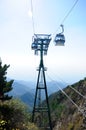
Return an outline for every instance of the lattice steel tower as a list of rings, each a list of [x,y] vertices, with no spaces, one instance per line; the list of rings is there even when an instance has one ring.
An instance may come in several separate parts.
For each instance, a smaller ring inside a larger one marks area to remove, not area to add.
[[[33,38],[32,49],[34,50],[36,55],[40,54],[40,62],[38,70],[37,68],[38,72],[38,75],[36,88],[35,97],[33,110],[32,117],[32,122],[36,123],[38,126],[39,127],[42,129],[43,128],[45,130],[52,130],[52,126],[50,112],[50,108],[49,106],[48,95],[46,81],[45,74],[46,68],[44,67],[43,58],[44,55],[47,55],[47,53],[50,41],[51,41],[51,35],[43,34],[34,34]],[[42,99],[43,99],[42,95],[45,95],[45,103],[42,103]],[[45,126],[45,122],[47,122],[48,126]],[[45,119],[47,118],[47,120]],[[47,117],[46,116],[47,114]]]
[[[32,49],[34,50],[36,55],[40,54],[40,62],[38,70],[38,75],[36,88],[35,97],[33,110],[32,117],[32,122],[37,123],[37,124],[40,128],[44,128],[44,130],[52,130],[52,125],[51,121],[50,110],[48,98],[47,88],[45,74],[46,68],[44,67],[43,58],[44,55],[47,55],[47,53],[50,41],[51,41],[51,35],[43,34],[34,34],[33,38],[32,41],[33,39],[32,45]],[[65,41],[65,37],[63,33],[64,31],[63,25],[61,25],[62,31],[61,33],[56,34],[54,41],[55,45],[58,46],[64,46]],[[42,100],[42,96],[44,92],[45,96],[45,101],[43,104]],[[48,126],[45,125],[48,124]]]

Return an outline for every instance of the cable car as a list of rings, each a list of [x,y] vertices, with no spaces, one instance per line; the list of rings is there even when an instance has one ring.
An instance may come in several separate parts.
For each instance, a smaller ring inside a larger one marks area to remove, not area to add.
[[[65,40],[65,38],[63,34],[59,33],[60,34],[57,34],[54,41],[55,43],[55,45],[62,46],[64,46]]]
[[[64,46],[65,41],[65,37],[63,33],[64,31],[63,25],[61,25],[62,29],[62,32],[58,34],[56,34],[54,41],[56,46]]]

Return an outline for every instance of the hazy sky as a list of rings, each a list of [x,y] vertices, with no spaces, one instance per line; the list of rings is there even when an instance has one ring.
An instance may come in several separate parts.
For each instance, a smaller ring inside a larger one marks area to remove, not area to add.
[[[58,28],[65,17],[73,5],[75,1],[76,0],[33,0],[33,15],[34,21],[35,33],[42,33],[55,34],[53,35],[52,36],[52,40],[49,47],[48,54],[44,59],[45,66],[48,68],[47,73],[52,79],[54,79],[58,80],[58,76],[62,79],[67,82],[75,82],[86,77],[86,24],[86,0],[79,0],[77,4],[73,10],[64,22],[64,28],[65,32],[64,32],[66,40],[65,45],[64,47],[56,46],[54,46],[54,42],[53,41],[56,34],[60,32],[60,28]],[[35,56],[34,55],[34,51],[31,50],[32,38],[33,34],[32,21],[30,10],[31,12],[31,0],[0,0],[0,56],[2,60],[3,64],[10,64],[10,68],[8,70],[8,77],[15,79],[22,80],[36,80],[37,76],[36,68],[38,67],[39,63],[39,57]]]

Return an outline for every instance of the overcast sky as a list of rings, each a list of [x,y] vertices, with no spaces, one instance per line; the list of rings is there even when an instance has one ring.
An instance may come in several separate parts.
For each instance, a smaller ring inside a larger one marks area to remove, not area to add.
[[[54,46],[54,42],[53,41],[56,34],[60,32],[60,28],[59,27],[65,17],[73,5],[75,1],[76,0],[33,0],[33,13],[34,23],[35,33],[40,33],[55,34],[53,35],[52,36],[52,40],[49,47],[48,54],[48,55],[44,57],[44,62],[46,67],[48,68],[47,73],[52,79],[57,80],[58,80],[58,77],[69,83],[71,82],[75,82],[86,77],[86,0],[78,0],[78,2],[75,7],[70,14],[65,20],[63,23],[64,25],[64,33],[66,41],[64,47],[56,46]],[[34,32],[33,31],[31,13],[31,0],[0,0],[0,56],[2,60],[3,64],[10,64],[10,68],[8,70],[8,77],[15,79],[22,80],[36,80],[37,76],[36,68],[38,67],[39,63],[39,56],[34,56],[34,51],[31,50],[32,38]]]

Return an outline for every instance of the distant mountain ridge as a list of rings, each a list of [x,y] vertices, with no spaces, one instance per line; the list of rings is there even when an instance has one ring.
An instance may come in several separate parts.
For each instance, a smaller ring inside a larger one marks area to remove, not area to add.
[[[20,98],[23,102],[32,107],[33,106],[34,98],[36,87],[36,83],[35,82],[27,81],[18,80],[14,80],[13,86],[13,90],[10,92],[10,96],[11,95],[14,97]],[[55,82],[47,82],[47,86],[48,94],[49,95],[59,90],[57,88],[57,82],[53,81]],[[60,84],[62,88],[66,87],[68,85],[64,84],[60,83],[62,82],[58,82],[58,84]],[[44,96],[42,92],[42,96],[44,100]]]
[[[27,84],[23,83],[23,81],[14,80],[14,83],[13,83],[13,90],[11,91],[11,93],[13,96],[20,96],[28,92],[31,92],[32,89],[33,88],[33,83],[30,82],[26,82]],[[25,82],[25,81],[24,82]]]

